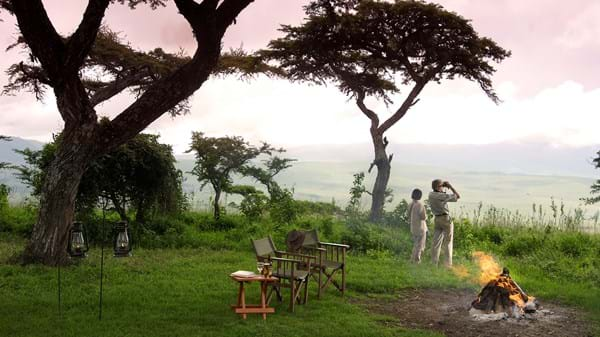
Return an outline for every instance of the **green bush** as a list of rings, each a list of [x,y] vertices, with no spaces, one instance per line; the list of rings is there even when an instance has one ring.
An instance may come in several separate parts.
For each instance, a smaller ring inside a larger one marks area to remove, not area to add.
[[[566,233],[556,238],[556,244],[559,251],[564,255],[568,257],[575,258],[579,258],[587,254],[592,246],[592,242],[587,236],[580,233]]]
[[[454,219],[454,247],[455,255],[458,255],[468,257],[470,256],[476,245],[477,239],[475,234],[476,230],[475,228],[468,219]]]
[[[541,247],[541,243],[540,238],[532,235],[515,235],[507,240],[502,247],[502,254],[509,256],[518,257],[527,256],[532,254]]]

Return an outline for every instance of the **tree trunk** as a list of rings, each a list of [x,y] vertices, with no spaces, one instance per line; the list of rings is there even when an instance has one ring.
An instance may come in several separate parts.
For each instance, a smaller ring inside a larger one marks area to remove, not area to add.
[[[56,156],[49,168],[43,184],[40,199],[40,207],[37,221],[33,228],[32,236],[24,252],[23,259],[25,263],[42,263],[46,265],[66,264],[68,260],[67,255],[67,246],[69,238],[69,230],[74,220],[75,201],[82,175],[91,159],[91,149],[89,139],[85,139],[85,135],[79,130],[71,132],[65,130],[62,135]]]
[[[122,202],[119,198],[119,196],[112,193],[111,196],[110,200],[111,200],[116,211],[119,215],[121,220],[129,222],[126,211],[126,204],[124,200]]]
[[[138,200],[136,210],[136,222],[139,224],[145,224],[146,220],[146,203],[144,198],[140,199],[142,200]]]
[[[219,220],[220,218],[220,212],[219,201],[221,194],[221,190],[217,188],[215,188],[214,210],[214,218],[215,220]]]
[[[382,219],[387,187],[390,175],[391,167],[390,163],[392,158],[387,156],[386,151],[387,142],[379,132],[372,132],[372,139],[374,147],[375,157],[371,167],[374,165],[377,169],[377,174],[375,183],[372,192],[372,202],[369,220],[372,222],[378,222]]]

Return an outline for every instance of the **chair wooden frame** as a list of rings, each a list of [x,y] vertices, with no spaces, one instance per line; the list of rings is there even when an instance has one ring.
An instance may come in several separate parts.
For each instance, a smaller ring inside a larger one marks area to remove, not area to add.
[[[308,299],[308,284],[312,265],[317,257],[304,254],[281,251],[276,249],[271,236],[256,240],[251,240],[256,254],[257,261],[272,263],[272,276],[279,278],[278,282],[274,282],[267,298],[267,303],[269,302],[274,290],[280,302],[284,299],[281,294],[281,288],[290,288],[291,292],[289,306],[289,310],[294,312],[296,302],[299,304],[306,304]],[[302,291],[302,289],[304,293],[301,299],[300,295]]]
[[[332,283],[344,296],[346,288],[346,252],[350,249],[349,245],[343,244],[324,242],[319,241],[317,230],[312,230],[304,231],[305,237],[301,252],[308,255],[314,255],[317,261],[312,265],[313,277],[318,281],[318,298],[320,298],[323,291]],[[341,273],[341,285],[333,278],[338,272]]]

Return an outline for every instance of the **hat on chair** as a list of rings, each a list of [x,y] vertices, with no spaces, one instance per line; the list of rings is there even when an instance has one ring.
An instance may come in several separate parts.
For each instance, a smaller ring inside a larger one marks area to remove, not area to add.
[[[290,252],[296,252],[301,248],[304,241],[305,236],[304,232],[299,231],[295,230],[291,230],[287,235],[286,241],[287,249]]]

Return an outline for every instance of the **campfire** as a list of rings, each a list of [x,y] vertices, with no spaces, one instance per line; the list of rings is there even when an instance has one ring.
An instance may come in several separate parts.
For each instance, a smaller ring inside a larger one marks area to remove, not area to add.
[[[501,269],[491,256],[481,252],[477,252],[473,255],[478,261],[481,270],[480,283],[484,286],[475,300],[471,304],[473,314],[479,313],[484,314],[505,314],[509,317],[520,318],[525,314],[535,313],[539,306],[535,298],[526,294],[523,290],[511,277],[508,268]]]

